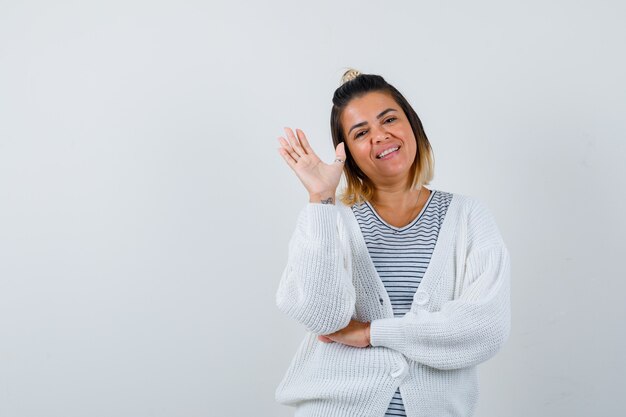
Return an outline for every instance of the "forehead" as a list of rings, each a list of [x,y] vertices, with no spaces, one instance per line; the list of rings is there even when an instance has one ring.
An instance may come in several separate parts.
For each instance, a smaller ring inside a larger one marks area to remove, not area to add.
[[[364,95],[352,99],[345,108],[341,116],[342,125],[348,128],[354,124],[366,121],[375,120],[377,115],[388,108],[400,110],[400,106],[395,101],[388,93],[382,92],[369,92]]]

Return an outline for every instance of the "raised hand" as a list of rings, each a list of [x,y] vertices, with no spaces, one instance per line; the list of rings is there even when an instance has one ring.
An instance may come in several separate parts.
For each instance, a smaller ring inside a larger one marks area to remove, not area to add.
[[[284,128],[288,140],[282,137],[277,138],[281,145],[279,152],[283,158],[296,174],[309,193],[310,198],[310,202],[334,203],[336,190],[340,180],[346,156],[343,142],[338,145],[335,150],[335,161],[330,164],[323,163],[312,149],[304,133],[300,129],[296,129],[297,138],[290,128]]]

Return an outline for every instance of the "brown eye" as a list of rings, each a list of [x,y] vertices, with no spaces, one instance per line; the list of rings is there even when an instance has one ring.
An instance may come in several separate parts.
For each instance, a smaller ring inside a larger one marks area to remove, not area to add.
[[[363,131],[358,132],[355,136],[355,139],[358,138],[367,132],[367,130]]]
[[[385,123],[397,120],[397,118],[395,117],[391,117],[387,119],[386,118]]]

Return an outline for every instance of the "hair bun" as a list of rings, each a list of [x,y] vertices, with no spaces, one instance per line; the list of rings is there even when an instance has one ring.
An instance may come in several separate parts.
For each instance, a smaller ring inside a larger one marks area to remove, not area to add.
[[[361,72],[355,69],[351,68],[349,68],[343,75],[341,79],[341,84],[343,84],[352,80],[361,75]]]

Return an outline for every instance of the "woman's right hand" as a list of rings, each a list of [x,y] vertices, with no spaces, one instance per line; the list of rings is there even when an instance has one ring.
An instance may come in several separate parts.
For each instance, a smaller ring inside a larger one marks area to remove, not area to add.
[[[284,128],[288,141],[282,137],[277,138],[281,144],[279,152],[301,181],[309,193],[310,198],[310,202],[334,203],[336,190],[340,180],[346,158],[345,150],[343,142],[338,145],[335,150],[336,160],[331,164],[327,164],[321,161],[312,149],[304,133],[300,129],[296,129],[297,138],[290,128]]]

